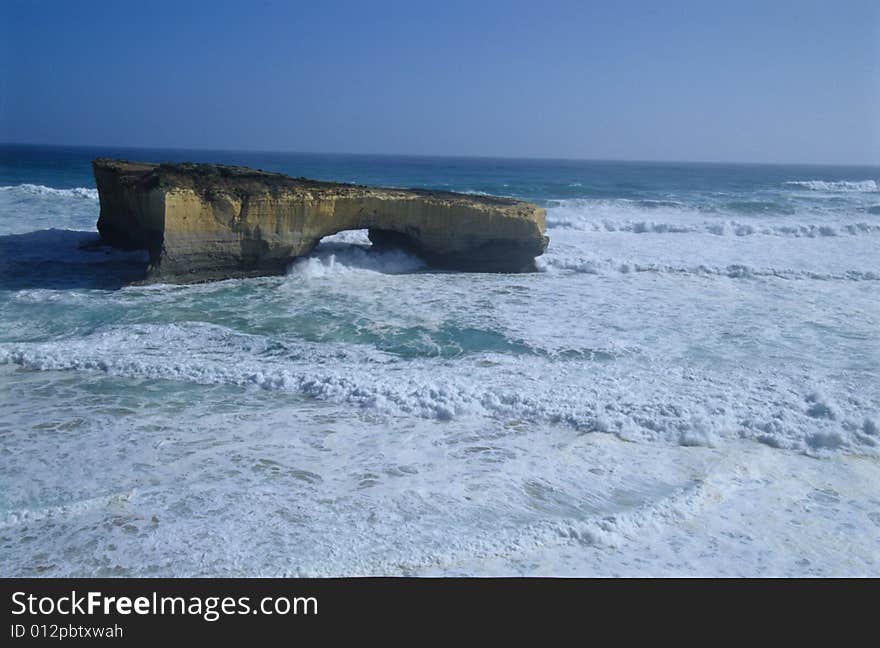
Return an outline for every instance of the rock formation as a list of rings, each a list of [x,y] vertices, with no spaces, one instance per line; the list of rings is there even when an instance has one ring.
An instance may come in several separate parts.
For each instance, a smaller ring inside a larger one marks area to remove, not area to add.
[[[97,226],[103,240],[116,247],[148,250],[151,262],[147,280],[182,283],[236,277],[282,274],[293,259],[309,253],[323,237],[345,230],[368,229],[373,245],[403,247],[421,256],[429,265],[450,269],[481,272],[518,272],[534,270],[534,259],[546,249],[544,208],[513,199],[425,190],[383,188],[315,181],[240,167],[205,164],[155,164],[99,159],[92,162],[100,199],[100,215]]]

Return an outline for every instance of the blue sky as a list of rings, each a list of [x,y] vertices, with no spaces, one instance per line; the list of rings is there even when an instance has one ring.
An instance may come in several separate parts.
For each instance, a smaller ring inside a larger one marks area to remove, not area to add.
[[[880,2],[873,0],[693,2],[689,1],[531,2],[378,2],[164,2],[60,2],[0,0],[0,142],[341,152],[614,159],[880,164]]]

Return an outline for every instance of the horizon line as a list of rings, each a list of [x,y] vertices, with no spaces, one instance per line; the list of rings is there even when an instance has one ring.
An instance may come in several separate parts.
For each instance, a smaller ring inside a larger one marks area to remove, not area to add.
[[[157,147],[126,145],[80,144],[57,144],[2,141],[0,147],[15,147],[87,149],[102,149],[160,151],[234,153],[255,153],[289,155],[308,155],[415,158],[532,161],[585,162],[598,163],[651,164],[735,165],[746,166],[794,166],[817,167],[872,168],[880,169],[880,161],[873,163],[807,162],[762,162],[735,160],[695,160],[612,158],[592,158],[568,156],[543,156],[483,155],[417,153],[381,153],[289,150],[254,148],[250,149],[195,147]]]

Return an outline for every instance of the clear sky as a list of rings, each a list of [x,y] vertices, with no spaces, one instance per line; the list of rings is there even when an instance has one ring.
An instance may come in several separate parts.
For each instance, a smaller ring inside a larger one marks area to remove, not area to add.
[[[880,1],[876,0],[701,0],[610,0],[602,2],[409,0],[402,2],[313,0],[309,2],[81,1],[0,0],[0,142],[293,151],[657,160],[681,160],[880,164]]]

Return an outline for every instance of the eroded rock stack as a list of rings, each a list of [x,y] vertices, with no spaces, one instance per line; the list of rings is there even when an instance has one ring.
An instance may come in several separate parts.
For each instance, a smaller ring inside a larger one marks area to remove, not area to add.
[[[374,245],[403,247],[419,255],[429,264],[441,268],[480,272],[520,272],[534,270],[534,259],[546,250],[545,210],[529,203],[512,199],[427,190],[397,189],[314,181],[240,167],[205,164],[152,164],[99,158],[93,162],[101,208],[97,227],[104,241],[116,247],[149,250],[151,264],[147,280],[183,283],[237,277],[282,274],[293,259],[309,253],[323,237],[345,230],[367,229]]]

